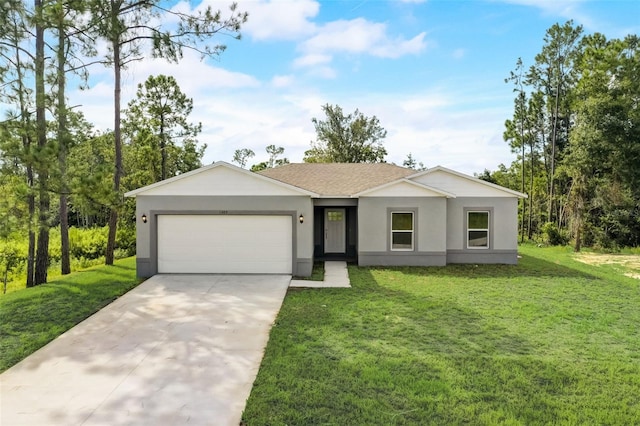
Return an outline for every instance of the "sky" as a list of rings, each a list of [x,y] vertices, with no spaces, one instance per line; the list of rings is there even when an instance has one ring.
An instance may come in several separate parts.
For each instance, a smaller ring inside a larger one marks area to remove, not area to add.
[[[228,46],[218,58],[201,60],[199,55],[188,51],[178,65],[148,58],[133,64],[123,72],[123,107],[135,94],[136,86],[152,75],[173,75],[182,89],[195,102],[190,121],[203,123],[199,141],[207,144],[203,164],[221,160],[231,162],[235,149],[250,148],[257,154],[248,161],[248,166],[268,159],[265,147],[272,144],[286,148],[284,155],[292,162],[300,162],[316,135],[311,118],[323,119],[322,104],[339,105],[346,114],[358,110],[368,117],[376,116],[388,133],[383,143],[388,153],[386,161],[401,165],[409,153],[428,168],[439,165],[470,174],[496,169],[501,163],[508,165],[516,158],[503,138],[504,122],[513,116],[513,85],[504,82],[520,57],[528,68],[542,47],[546,30],[554,24],[571,20],[584,27],[585,33],[601,32],[608,38],[622,38],[628,34],[640,34],[640,0],[593,1],[589,0],[406,0],[402,1],[360,0],[347,1],[281,0],[239,0],[237,9],[249,12],[249,19],[243,28],[241,41],[221,35],[210,42]],[[96,67],[91,69],[90,90],[72,92],[70,99],[99,130],[113,129],[113,79],[111,69]],[[186,11],[209,5],[226,13],[229,1],[170,2],[175,9]]]

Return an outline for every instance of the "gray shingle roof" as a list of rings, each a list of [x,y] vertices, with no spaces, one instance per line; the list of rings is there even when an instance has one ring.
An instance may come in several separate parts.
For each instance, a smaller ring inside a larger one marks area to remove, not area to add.
[[[332,196],[341,197],[348,196],[415,174],[414,170],[386,163],[293,163],[278,167],[264,170],[259,173],[267,177],[325,196]]]

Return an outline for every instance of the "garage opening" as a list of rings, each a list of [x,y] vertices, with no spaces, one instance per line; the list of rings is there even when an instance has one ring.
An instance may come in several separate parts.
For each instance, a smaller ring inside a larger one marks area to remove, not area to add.
[[[158,215],[157,220],[157,235],[158,273],[245,273],[292,274],[292,252],[293,254],[292,220],[291,216],[262,215]]]

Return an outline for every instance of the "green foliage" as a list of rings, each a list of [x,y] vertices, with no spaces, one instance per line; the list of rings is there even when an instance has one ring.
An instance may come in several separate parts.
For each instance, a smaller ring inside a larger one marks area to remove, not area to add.
[[[136,96],[129,104],[125,113],[124,132],[128,140],[124,147],[125,175],[125,185],[130,190],[190,171],[201,166],[201,160],[207,145],[198,147],[197,135],[201,132],[202,124],[189,123],[189,117],[193,109],[193,100],[183,93],[174,77],[162,75],[155,76],[151,75],[143,84],[139,84]]]
[[[69,231],[71,263],[74,270],[96,264],[104,259],[107,241],[108,226],[84,228],[70,227]],[[0,241],[0,272],[4,273],[4,268],[8,266],[8,279],[10,290],[24,288],[25,283],[26,265],[28,246],[26,238],[22,234],[18,233],[6,239]],[[135,255],[136,247],[136,241],[135,226],[122,226],[118,228],[116,243],[117,253],[116,258],[122,258]],[[60,228],[51,228],[50,233],[49,256],[51,269],[61,260]],[[55,277],[56,273],[53,269],[51,272]]]
[[[256,172],[270,168],[281,166],[289,163],[289,160],[286,158],[278,158],[279,156],[284,154],[285,147],[277,147],[273,144],[266,147],[266,151],[269,155],[268,161],[263,162],[256,164],[251,167],[251,171]],[[235,155],[234,160],[235,162]]]
[[[70,197],[70,213],[76,218],[75,222],[85,226],[104,225],[107,221],[109,207],[115,205],[118,201],[113,192],[112,178],[114,157],[113,150],[113,132],[93,136],[73,146],[69,152],[68,161],[69,165],[67,174],[72,193]]]
[[[561,231],[555,223],[551,222],[546,222],[542,227],[542,231],[545,236],[546,243],[555,246],[560,246],[568,244],[568,239],[565,234]]]
[[[387,153],[382,143],[387,134],[386,130],[382,127],[376,117],[367,117],[357,109],[354,113],[344,115],[341,106],[325,104],[321,107],[326,116],[326,120],[312,119],[316,131],[317,137],[316,143],[312,142],[312,148],[305,152],[304,161],[311,163],[325,163],[329,162],[342,163],[372,163],[383,162]]]
[[[128,257],[136,254],[136,229],[134,225],[130,225],[128,226],[121,223],[117,233],[116,245],[117,249],[121,251],[121,255],[116,255],[116,258]]]
[[[27,259],[21,256],[20,250],[15,242],[10,242],[0,245],[0,279],[2,282],[3,290],[3,294],[7,292],[8,275],[22,262],[23,262]]]
[[[98,56],[96,45],[107,44],[96,61],[113,67],[116,87],[120,88],[122,68],[149,53],[172,62],[179,62],[185,49],[195,50],[204,56],[217,56],[226,49],[223,44],[203,43],[220,34],[240,39],[240,29],[249,16],[232,3],[226,15],[207,6],[188,13],[168,8],[159,1],[146,2],[93,0],[84,2],[21,2],[9,0],[0,9],[0,100],[7,117],[0,125],[0,187],[11,203],[0,201],[0,227],[38,236],[37,241],[30,237],[32,252],[36,241],[35,274],[30,272],[30,284],[46,281],[48,264],[59,259],[56,236],[49,244],[48,228],[61,224],[65,230],[67,221],[80,226],[110,225],[106,262],[112,262],[118,216],[122,209],[122,190],[135,188],[199,167],[205,147],[198,145],[195,138],[201,125],[188,123],[186,119],[192,109],[192,100],[181,93],[173,77],[163,76],[151,77],[139,91],[139,98],[130,105],[129,148],[122,152],[119,88],[114,91],[114,132],[96,136],[78,108],[66,106],[67,73],[78,73],[84,86],[88,75],[83,59]],[[95,256],[82,248],[79,260]],[[131,253],[131,242],[127,242],[121,253]],[[4,230],[0,229],[1,238],[6,238]],[[59,209],[53,208],[59,198]],[[63,267],[67,269],[66,252]],[[29,256],[31,269],[34,256]],[[93,248],[99,251],[101,242]]]
[[[520,231],[530,239],[542,233],[548,238],[549,228],[543,229],[543,224],[553,222],[562,236],[561,241],[573,238],[577,251],[583,243],[609,249],[640,245],[640,226],[638,215],[640,200],[640,168],[637,163],[640,156],[640,110],[637,106],[640,94],[640,39],[634,34],[621,39],[608,40],[600,33],[583,36],[583,29],[569,21],[562,25],[556,24],[547,30],[542,48],[533,65],[526,72],[522,60],[518,60],[516,68],[507,80],[514,82],[516,95],[513,118],[505,122],[504,139],[519,156],[508,168],[501,165],[499,170],[483,175],[501,185],[526,192],[530,197],[519,205]]]
[[[427,167],[422,163],[424,162],[418,162],[412,155],[412,153],[408,153],[407,157],[403,162],[403,166],[409,168],[413,169],[417,171],[423,171],[427,169]]]
[[[107,242],[107,228],[93,228],[81,229],[73,227],[69,229],[70,245],[70,251],[72,256],[76,258],[96,259],[104,255]]]
[[[244,148],[235,150],[234,155],[232,161],[238,164],[238,167],[245,168],[247,162],[249,158],[255,157],[255,153],[252,149]]]

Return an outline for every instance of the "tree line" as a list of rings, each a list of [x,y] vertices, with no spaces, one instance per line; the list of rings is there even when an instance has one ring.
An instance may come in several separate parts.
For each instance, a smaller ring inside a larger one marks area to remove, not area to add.
[[[106,264],[112,264],[116,247],[116,233],[123,214],[127,223],[130,219],[123,197],[124,191],[198,167],[204,150],[197,142],[200,125],[187,122],[185,118],[191,112],[192,101],[182,94],[173,77],[152,76],[138,90],[137,98],[129,106],[123,118],[121,102],[121,72],[132,62],[150,56],[178,63],[186,50],[194,50],[203,57],[220,55],[225,49],[226,45],[210,42],[217,34],[240,39],[240,29],[248,17],[233,3],[226,14],[208,7],[189,13],[168,9],[159,0],[35,0],[31,3],[15,0],[6,0],[0,10],[0,97],[4,115],[0,120],[0,186],[3,196],[0,201],[0,241],[4,242],[0,256],[6,271],[20,261],[20,256],[7,242],[13,238],[26,238],[26,283],[28,287],[46,282],[49,263],[49,234],[52,227],[60,227],[61,273],[70,273],[69,222],[86,225],[107,223],[108,235],[104,255]],[[82,114],[82,106],[68,105],[69,82],[78,82],[85,88],[89,80],[89,71],[96,66],[107,66],[113,74],[113,130],[98,133]],[[99,52],[97,44],[107,46]]]
[[[528,67],[522,59],[517,60],[515,68],[505,81],[513,85],[515,95],[513,117],[505,121],[504,139],[518,157],[510,166],[500,165],[496,171],[485,170],[478,177],[527,193],[529,198],[521,201],[519,211],[521,241],[543,235],[552,243],[561,245],[571,241],[578,252],[583,245],[612,249],[640,244],[640,40],[636,34],[621,39],[608,39],[600,33],[585,35],[582,27],[569,21],[561,25],[557,23],[546,31],[542,48]]]

